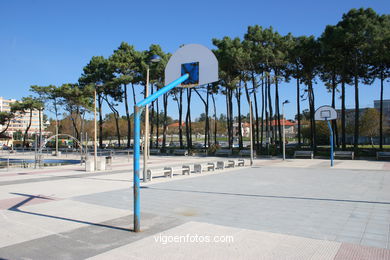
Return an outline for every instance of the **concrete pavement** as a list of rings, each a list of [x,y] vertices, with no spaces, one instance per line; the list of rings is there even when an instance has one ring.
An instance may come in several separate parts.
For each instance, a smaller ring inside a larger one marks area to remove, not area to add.
[[[79,165],[36,170],[26,169],[0,173],[0,242],[0,257],[7,259],[83,259],[87,258],[108,259],[175,258],[240,259],[360,259],[389,259],[390,201],[390,175],[388,162],[349,161],[337,161],[334,169],[329,169],[327,160],[257,160],[252,168],[231,169],[227,171],[166,178],[157,178],[151,183],[144,185],[141,191],[142,233],[132,233],[132,183],[131,162],[117,160],[110,171],[97,173],[84,173]],[[164,243],[155,239],[176,236],[187,236],[187,234],[202,236],[232,236],[234,240],[228,243]],[[162,157],[152,157],[152,167],[213,160],[213,158],[195,157]]]

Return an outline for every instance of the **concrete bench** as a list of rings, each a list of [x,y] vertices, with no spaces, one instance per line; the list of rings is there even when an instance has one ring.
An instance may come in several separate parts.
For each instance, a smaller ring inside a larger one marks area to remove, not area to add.
[[[185,175],[185,174],[190,175],[191,171],[191,169],[190,165],[183,165],[182,168],[182,174]]]
[[[184,149],[175,149],[174,151],[173,149],[173,154],[176,155],[188,156],[188,150]]]
[[[390,159],[390,152],[377,152],[376,157],[377,155],[377,160],[380,160],[380,158],[386,159]]]
[[[354,158],[354,152],[352,151],[335,151],[334,154],[334,158],[349,158],[353,160]]]
[[[217,161],[217,165],[216,169],[218,169],[223,170],[225,167],[225,161]]]
[[[304,158],[310,157],[308,158],[313,159],[313,151],[295,151],[294,154],[294,158],[301,157],[306,157]]]
[[[240,150],[238,154],[238,155],[242,157],[247,156],[251,157],[249,156],[251,156],[251,151],[249,150]],[[256,158],[256,152],[257,151],[253,150],[253,158]]]
[[[210,171],[210,170],[214,171],[215,169],[215,163],[211,162],[210,162],[206,164],[194,164],[194,172],[197,173],[197,172],[201,173],[205,170]]]
[[[217,156],[231,156],[232,154],[232,150],[230,149],[219,149],[221,150],[217,150],[215,154]]]
[[[233,167],[238,166],[238,161],[234,160],[228,160],[226,166],[228,168],[235,168]]]
[[[237,166],[240,166],[238,167],[243,166],[241,167],[245,166],[245,160],[243,159],[238,159],[237,164]]]
[[[147,169],[147,179],[150,181],[152,181],[153,177],[159,174],[164,174],[164,177],[168,177],[168,175],[171,179],[173,176],[173,172],[172,167],[166,167],[162,169]]]
[[[181,167],[174,167],[176,168],[170,167],[165,167],[162,169],[147,169],[147,178],[150,182],[154,176],[158,174],[164,174],[164,177],[168,177],[172,178],[174,173],[177,172],[182,174],[183,175],[188,174],[186,175],[190,175],[190,166],[188,165],[184,165]]]
[[[161,154],[161,150],[159,149],[153,148],[155,149],[150,149],[149,151],[151,155],[157,155]]]

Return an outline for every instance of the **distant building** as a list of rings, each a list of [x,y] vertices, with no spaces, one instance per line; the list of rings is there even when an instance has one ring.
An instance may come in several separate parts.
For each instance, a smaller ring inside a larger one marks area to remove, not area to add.
[[[297,123],[294,122],[289,120],[283,119],[280,122],[281,128],[283,127],[283,123],[285,128],[285,133],[286,137],[295,137],[297,133]],[[276,120],[272,120],[270,123],[271,126],[275,128],[277,135],[278,133],[278,121]]]
[[[345,118],[346,122],[353,122],[355,118],[355,109],[345,109]],[[360,116],[364,114],[368,108],[360,108],[359,110],[359,114]],[[337,115],[337,119],[340,119],[341,121],[341,109],[336,109]]]
[[[390,126],[390,99],[386,99],[388,100],[383,100],[383,116],[385,124],[383,125],[388,126]],[[355,117],[355,109],[351,108],[353,109],[345,109],[346,122],[353,122]],[[380,110],[380,100],[374,100],[374,108],[377,109],[378,113]],[[359,110],[359,114],[361,115],[365,113],[368,108],[360,108]],[[338,119],[341,119],[341,109],[336,109],[337,113]]]
[[[241,132],[243,137],[249,137],[250,135],[250,124],[246,122],[242,122],[244,123],[241,123]],[[234,136],[239,136],[239,123],[233,123],[233,130]]]
[[[282,127],[284,122],[285,127],[285,131],[286,137],[293,137],[297,134],[296,127],[297,123],[293,122],[289,120],[284,119],[280,121],[281,128]],[[242,123],[241,124],[241,129],[243,137],[249,137],[251,128],[250,129],[250,124],[246,122]],[[269,125],[273,127],[275,130],[278,135],[278,130],[277,126],[278,124],[277,120],[273,120],[269,122]],[[233,126],[233,132],[235,136],[238,136],[239,132],[238,131],[238,123],[234,123]],[[264,134],[266,130],[265,121],[264,119],[264,126],[263,128]],[[259,124],[260,126],[260,121]]]
[[[7,141],[1,140],[0,143],[4,144],[5,143],[12,144],[13,140],[14,133],[19,131],[23,133],[23,135],[29,123],[30,119],[30,113],[16,113],[15,118],[13,118],[6,132],[5,131],[5,136],[11,137],[11,139]],[[32,114],[31,126],[28,133],[30,135],[39,131],[39,114],[38,110],[34,110]],[[17,101],[14,99],[6,99],[0,96],[0,112],[11,112],[11,104]],[[7,126],[5,125],[0,125],[0,133]],[[42,131],[45,129],[42,123]]]

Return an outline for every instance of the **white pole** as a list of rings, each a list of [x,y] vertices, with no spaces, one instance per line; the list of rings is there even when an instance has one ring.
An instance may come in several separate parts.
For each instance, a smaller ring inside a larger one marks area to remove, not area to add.
[[[96,87],[95,85],[94,98],[94,168],[95,172],[97,168],[97,119],[96,102]]]
[[[56,145],[56,149],[55,156],[58,156],[58,120],[56,117],[56,135],[55,139]]]
[[[147,171],[147,163],[149,146],[148,141],[149,143],[149,109],[147,104],[145,107],[145,120],[144,139],[143,159],[143,182],[147,182],[147,177],[146,179]],[[147,68],[146,82],[145,91],[145,98],[149,97],[148,96],[149,80],[149,65]]]
[[[284,104],[282,104],[282,112],[283,128],[283,160],[285,160],[285,126],[284,111]]]

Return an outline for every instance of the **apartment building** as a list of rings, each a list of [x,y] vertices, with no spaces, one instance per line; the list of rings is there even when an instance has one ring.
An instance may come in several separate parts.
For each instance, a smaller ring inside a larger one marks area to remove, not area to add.
[[[15,117],[11,122],[6,132],[5,131],[5,135],[11,137],[11,143],[12,143],[14,135],[14,133],[19,131],[23,133],[26,129],[29,123],[30,119],[30,113],[17,113]],[[38,110],[34,110],[32,114],[31,126],[29,130],[29,134],[31,134],[35,133],[39,131],[39,114]],[[0,112],[10,112],[12,103],[16,102],[16,100],[14,99],[6,99],[2,97],[0,97]],[[0,133],[6,126],[4,125],[0,125]],[[42,124],[42,130],[44,129]],[[0,141],[0,143],[5,143],[1,141]]]

